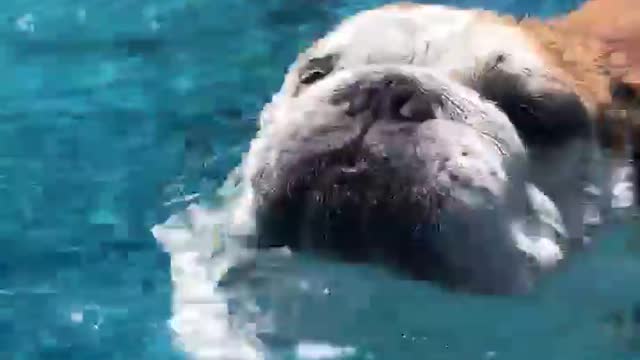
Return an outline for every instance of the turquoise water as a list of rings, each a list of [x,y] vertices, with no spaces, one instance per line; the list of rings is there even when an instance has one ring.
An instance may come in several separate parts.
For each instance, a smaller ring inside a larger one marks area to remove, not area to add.
[[[284,70],[299,51],[341,18],[383,1],[301,0],[259,0],[75,1],[4,1],[0,14],[0,201],[0,355],[0,359],[179,359],[185,357],[173,344],[167,321],[171,313],[171,282],[168,256],[162,251],[148,229],[186,204],[180,198],[196,192],[205,197],[221,184],[226,174],[237,164],[255,130],[256,113],[279,86]],[[281,305],[285,314],[288,309],[313,306],[314,310],[286,317],[287,327],[267,341],[275,358],[288,356],[295,339],[310,339],[352,347],[351,358],[401,359],[640,359],[640,344],[631,326],[632,308],[640,298],[638,249],[626,249],[633,238],[632,225],[602,231],[598,253],[588,254],[525,300],[498,300],[456,296],[346,268],[336,266],[328,273],[321,265],[301,259],[290,265],[319,289],[323,296],[296,297],[293,291]],[[477,1],[452,1],[515,13],[546,16],[573,8],[580,1]]]

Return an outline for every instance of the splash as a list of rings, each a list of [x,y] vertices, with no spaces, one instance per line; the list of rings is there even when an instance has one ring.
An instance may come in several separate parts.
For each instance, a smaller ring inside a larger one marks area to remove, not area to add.
[[[242,327],[234,326],[230,313],[227,293],[219,286],[221,280],[228,270],[248,255],[247,251],[243,251],[231,232],[231,223],[230,214],[238,215],[238,212],[229,212],[225,205],[220,210],[213,210],[201,205],[191,204],[183,211],[170,217],[165,223],[154,226],[151,232],[170,256],[172,285],[172,316],[169,323],[178,346],[195,359],[218,360],[255,360],[264,358],[260,341],[252,333],[250,323]],[[242,195],[238,201],[224,201],[241,212]],[[230,190],[228,186],[223,186],[222,191]]]

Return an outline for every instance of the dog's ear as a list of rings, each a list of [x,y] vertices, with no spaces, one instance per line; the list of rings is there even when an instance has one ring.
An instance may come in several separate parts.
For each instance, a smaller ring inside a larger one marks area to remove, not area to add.
[[[640,3],[636,0],[589,0],[582,7],[555,21],[560,22],[567,30],[588,34],[602,43],[604,51],[603,63],[612,80],[612,95],[620,100],[640,100]]]
[[[598,44],[601,70],[609,79],[610,103],[604,110],[604,118],[605,127],[618,128],[610,122],[625,123],[624,129],[631,130],[631,138],[636,152],[635,156],[640,160],[640,3],[636,0],[589,0],[578,9],[558,18],[550,19],[550,23],[566,32],[586,36]],[[609,139],[616,143],[621,139]]]

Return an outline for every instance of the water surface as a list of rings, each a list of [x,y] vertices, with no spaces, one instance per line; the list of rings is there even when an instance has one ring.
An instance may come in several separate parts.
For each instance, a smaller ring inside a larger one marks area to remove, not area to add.
[[[256,129],[255,119],[260,108],[278,88],[285,70],[299,51],[345,16],[383,1],[301,0],[190,0],[144,1],[6,0],[0,10],[0,101],[0,237],[4,245],[0,257],[0,359],[179,359],[185,356],[173,343],[168,322],[171,315],[171,282],[168,257],[148,230],[198,197],[208,197],[240,159]],[[602,231],[601,253],[589,254],[527,300],[510,300],[455,296],[433,288],[396,280],[377,270],[331,265],[300,258],[285,261],[289,278],[262,300],[282,315],[282,330],[263,335],[274,358],[314,354],[383,359],[501,359],[631,359],[640,357],[631,340],[631,308],[640,297],[636,283],[640,270],[637,253],[625,250],[634,229],[630,226]],[[546,17],[575,7],[579,1],[476,1],[449,2]],[[266,281],[254,290],[267,292],[273,284]]]

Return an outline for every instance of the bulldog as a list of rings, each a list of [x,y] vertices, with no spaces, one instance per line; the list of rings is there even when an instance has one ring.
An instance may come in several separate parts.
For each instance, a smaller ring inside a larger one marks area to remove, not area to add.
[[[554,269],[586,241],[588,225],[597,222],[613,208],[631,208],[634,183],[631,160],[638,157],[640,134],[636,109],[640,86],[640,49],[634,46],[640,38],[640,10],[633,0],[592,0],[574,12],[553,19],[517,18],[490,11],[438,5],[399,3],[361,12],[339,24],[300,55],[288,70],[280,90],[260,113],[260,127],[237,173],[241,195],[232,210],[231,227],[246,238],[246,246],[256,249],[279,247],[349,262],[380,264],[413,279],[430,281],[448,288],[490,294],[517,294],[529,291],[541,273]]]

